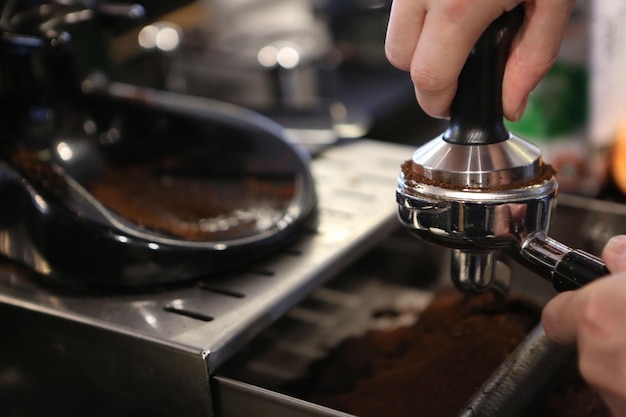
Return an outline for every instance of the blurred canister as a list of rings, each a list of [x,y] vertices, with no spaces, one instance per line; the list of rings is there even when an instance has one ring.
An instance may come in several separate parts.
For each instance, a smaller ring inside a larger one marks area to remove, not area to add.
[[[608,180],[610,152],[618,130],[626,118],[626,24],[626,2],[622,0],[579,0],[576,4],[563,40],[557,61],[530,96],[525,114],[518,123],[509,123],[510,129],[516,134],[534,142],[542,148],[544,160],[555,167],[561,191],[588,196],[596,196]]]

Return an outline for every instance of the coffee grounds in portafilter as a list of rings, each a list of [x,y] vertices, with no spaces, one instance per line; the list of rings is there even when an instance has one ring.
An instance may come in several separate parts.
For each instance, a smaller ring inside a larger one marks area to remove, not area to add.
[[[401,168],[405,181],[410,181],[421,184],[460,191],[467,190],[479,190],[487,192],[492,191],[502,191],[518,189],[534,185],[541,184],[551,179],[556,174],[556,170],[549,164],[543,164],[535,178],[528,180],[523,180],[515,181],[509,184],[505,184],[489,187],[482,185],[475,187],[448,183],[444,181],[434,180],[423,175],[423,168],[411,160],[408,160],[401,164]]]

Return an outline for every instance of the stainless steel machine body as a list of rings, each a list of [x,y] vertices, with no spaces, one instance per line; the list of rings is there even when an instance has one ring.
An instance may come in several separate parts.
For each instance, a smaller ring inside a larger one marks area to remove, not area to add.
[[[0,410],[3,416],[54,414],[102,416],[121,415],[242,417],[252,415],[279,417],[310,416],[342,416],[346,414],[278,393],[273,382],[295,376],[301,365],[325,353],[324,349],[350,332],[364,331],[373,303],[410,303],[412,308],[422,308],[433,294],[407,285],[395,285],[386,280],[392,271],[418,282],[440,275],[447,280],[450,274],[440,256],[448,251],[440,246],[405,241],[391,234],[401,230],[392,193],[399,164],[413,148],[360,139],[356,143],[328,148],[311,162],[319,201],[320,222],[278,254],[232,272],[188,282],[124,291],[90,290],[78,291],[55,287],[8,262],[0,262],[0,326],[6,336],[0,344]],[[506,405],[501,403],[520,391],[536,393],[566,355],[550,344],[538,329],[486,384],[493,395],[472,399],[473,410],[485,403],[497,412],[507,405],[508,417],[521,412],[532,397],[518,396]],[[618,205],[560,197],[566,208],[559,218],[566,224],[574,219],[582,223],[579,231],[565,227],[554,233],[562,240],[597,252],[608,236],[619,232],[626,212]],[[431,197],[443,191],[427,186],[425,204],[416,205],[415,190],[408,194],[406,213],[421,225],[436,220],[435,233],[451,225],[466,227],[464,213],[481,212],[478,222],[495,222],[504,210],[516,211],[510,195],[503,202],[494,197],[488,206],[472,192],[464,192],[443,210],[433,209]],[[554,202],[551,187],[538,188],[547,195],[536,204],[529,201],[531,228],[518,227],[526,249],[553,267],[570,252],[568,247],[536,233],[527,233],[531,229],[547,230]],[[328,286],[358,259],[367,258],[369,249],[384,242],[400,257],[369,257],[385,276],[358,277],[360,285],[344,292]],[[555,292],[545,281],[525,279],[529,271],[513,268],[513,286],[543,302]],[[232,373],[233,363],[247,372]],[[496,248],[508,241],[503,235]],[[256,349],[258,340],[267,350]],[[487,245],[493,240],[483,234]],[[521,193],[520,202],[530,196]],[[555,366],[548,373],[546,363]]]

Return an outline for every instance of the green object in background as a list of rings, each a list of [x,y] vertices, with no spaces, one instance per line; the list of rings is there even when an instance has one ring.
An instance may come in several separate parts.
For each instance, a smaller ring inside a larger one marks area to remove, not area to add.
[[[517,122],[506,122],[507,127],[515,134],[537,140],[549,140],[556,137],[561,137],[577,130],[585,126],[587,121],[588,97],[588,80],[586,67],[558,61],[531,94],[526,110],[521,120]]]

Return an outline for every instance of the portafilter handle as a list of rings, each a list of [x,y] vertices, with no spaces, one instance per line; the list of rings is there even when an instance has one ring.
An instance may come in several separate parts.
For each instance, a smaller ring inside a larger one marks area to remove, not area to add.
[[[523,263],[527,265],[537,273],[552,282],[555,289],[560,292],[576,289],[600,277],[605,276],[610,273],[603,260],[587,252],[577,249],[573,249],[547,236],[543,233],[538,232],[530,235],[526,238],[520,247],[519,254]]]

